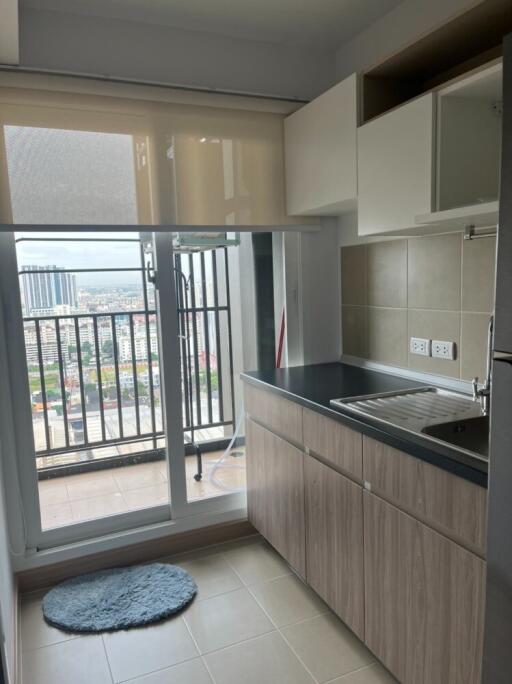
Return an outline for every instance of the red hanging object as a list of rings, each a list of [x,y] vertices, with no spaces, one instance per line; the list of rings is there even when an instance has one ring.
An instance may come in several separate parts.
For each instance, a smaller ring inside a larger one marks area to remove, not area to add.
[[[281,366],[283,347],[284,343],[285,323],[285,309],[283,308],[280,327],[278,347],[276,359],[276,368],[280,368]]]

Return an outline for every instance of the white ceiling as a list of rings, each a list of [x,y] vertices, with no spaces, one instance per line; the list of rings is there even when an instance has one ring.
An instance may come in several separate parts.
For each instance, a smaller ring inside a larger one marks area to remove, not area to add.
[[[186,29],[204,31],[227,36],[325,50],[332,50],[346,42],[359,32],[402,2],[402,0],[21,0],[22,7],[64,11],[88,15],[134,20]]]

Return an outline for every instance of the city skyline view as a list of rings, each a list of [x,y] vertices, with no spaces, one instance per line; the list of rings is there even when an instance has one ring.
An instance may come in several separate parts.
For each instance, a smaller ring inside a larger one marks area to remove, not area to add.
[[[17,242],[18,265],[23,316],[25,320],[25,342],[38,468],[42,469],[162,448],[162,403],[160,393],[160,370],[154,288],[149,282],[145,295],[140,244],[132,234],[129,242],[111,242],[105,235],[88,234],[89,241],[73,241],[75,235],[48,233],[48,241],[26,239]],[[219,357],[228,354],[226,312],[205,311],[202,307],[215,308],[215,302],[224,303],[226,295],[222,280],[214,284],[214,252],[177,257],[187,284],[187,300],[182,302],[181,325],[187,328],[188,343],[182,345],[183,404],[184,426],[196,425],[196,439],[218,439],[224,437],[225,431],[224,400],[219,393]],[[113,257],[124,251],[130,258],[127,272],[97,271],[81,274],[80,269],[119,268]],[[225,359],[225,373],[229,371],[229,359]]]

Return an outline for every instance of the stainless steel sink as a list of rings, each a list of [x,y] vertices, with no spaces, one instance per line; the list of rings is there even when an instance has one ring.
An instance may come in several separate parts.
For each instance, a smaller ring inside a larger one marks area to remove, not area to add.
[[[468,451],[475,452],[487,458],[489,453],[489,415],[485,415],[465,420],[458,420],[425,427],[422,431],[425,434]]]
[[[399,427],[407,431],[422,435],[427,438],[449,443],[457,448],[486,459],[488,452],[488,419],[483,414],[481,404],[468,395],[430,386],[423,386],[401,391],[334,399],[330,402],[332,406],[347,412],[367,417],[384,424]]]

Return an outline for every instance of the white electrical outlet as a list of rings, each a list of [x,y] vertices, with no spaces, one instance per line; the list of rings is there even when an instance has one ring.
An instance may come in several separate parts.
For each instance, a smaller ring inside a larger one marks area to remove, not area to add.
[[[431,342],[429,339],[410,337],[410,352],[413,354],[425,356],[430,356],[431,352]]]
[[[432,357],[450,360],[455,360],[455,342],[432,340]]]

